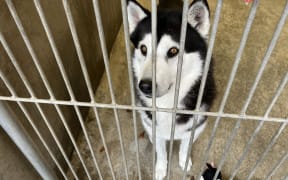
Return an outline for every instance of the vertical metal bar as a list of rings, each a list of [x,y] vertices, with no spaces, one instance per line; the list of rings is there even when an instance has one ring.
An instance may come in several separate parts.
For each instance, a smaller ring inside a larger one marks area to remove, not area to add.
[[[135,93],[133,76],[132,67],[132,62],[130,44],[129,31],[127,11],[127,1],[125,0],[121,0],[122,14],[123,23],[124,29],[125,42],[127,61],[128,69],[129,81],[130,87],[131,101],[131,105],[134,107],[136,105],[135,102]],[[134,129],[134,133],[136,145],[136,153],[137,167],[139,178],[139,180],[143,179],[142,178],[141,174],[141,170],[139,154],[138,132],[137,129],[136,112],[134,108],[132,112]]]
[[[28,91],[31,97],[35,97],[35,94],[33,90],[27,80],[27,78],[24,74],[16,60],[5,39],[1,32],[0,33],[0,40],[4,47],[12,63],[16,69],[17,73],[19,74],[22,79],[24,84]],[[47,119],[45,114],[44,114],[42,109],[38,103],[35,103],[36,106],[40,114],[49,130],[55,141],[64,158],[67,163],[69,167],[76,177],[77,179],[77,176],[64,150],[51,125]],[[11,88],[12,90],[12,87]]]
[[[44,14],[40,3],[38,0],[34,0],[34,3],[35,5],[40,18],[46,33],[50,44],[57,63],[63,78],[68,91],[71,99],[75,101],[75,97],[73,93],[72,88],[67,77],[64,66],[63,66],[61,58],[55,44],[54,39],[49,28]],[[89,175],[90,177],[89,172],[83,159],[81,155],[76,142],[70,130],[68,125],[64,119],[65,119],[58,105],[55,106],[55,107],[65,127],[72,142],[77,154],[84,169],[88,177]]]
[[[68,157],[65,152],[65,151],[62,146],[59,139],[58,138],[56,134],[48,120],[45,114],[42,109],[38,103],[35,103],[36,106],[40,114],[43,119],[46,126],[48,127],[49,131],[51,134],[59,149],[65,160],[68,165],[68,166],[72,172],[75,178],[78,179],[77,175]]]
[[[64,80],[64,82],[65,84],[69,94],[72,101],[75,100],[75,96],[74,96],[72,88],[68,78],[67,77],[64,66],[63,65],[61,57],[56,46],[56,44],[50,29],[49,27],[43,11],[43,9],[39,0],[34,0],[34,4],[36,8],[37,12],[39,16],[44,29],[48,39],[50,45],[56,60],[58,66]]]
[[[93,4],[94,10],[97,26],[100,42],[102,52],[105,66],[106,74],[108,81],[109,89],[111,96],[112,104],[114,104],[116,103],[115,94],[113,88],[112,80],[110,70],[110,65],[109,60],[106,43],[104,29],[103,31],[103,26],[100,12],[98,0],[93,0]]]
[[[227,85],[224,95],[221,102],[219,110],[219,114],[222,114],[232,86],[233,81],[236,75],[237,71],[241,58],[242,53],[244,49],[253,21],[256,13],[259,2],[258,0],[254,0],[248,18],[243,34],[238,51],[237,52],[233,67]],[[219,125],[219,123],[221,118],[222,117],[218,116],[215,122],[207,147],[205,151],[203,160],[201,164],[201,169],[198,174],[197,179],[199,180],[201,176],[205,166],[205,164],[209,156],[213,141],[216,135],[216,131]]]
[[[49,27],[48,25],[39,0],[33,0],[40,18],[46,33],[51,47],[62,76],[64,80],[64,82],[66,86],[71,99],[71,101],[75,101],[75,96],[68,78],[67,74],[63,65],[62,60],[56,47],[56,45],[53,37]],[[86,173],[88,172],[86,165],[83,159],[77,146],[77,144],[73,137],[73,136],[69,130],[69,126],[67,124],[64,120],[65,119],[62,112],[61,111],[57,105],[56,104],[56,109],[70,137],[75,149],[78,156],[83,166]],[[96,117],[96,120],[99,128],[100,134],[108,161],[108,163],[112,173],[113,179],[115,179],[115,175],[114,174],[112,165],[108,151],[105,138],[103,134],[102,126],[101,125],[98,114],[98,113],[96,106],[93,110]],[[74,106],[75,110],[79,107]],[[93,101],[94,103],[94,98],[90,97]]]
[[[152,12],[152,46],[151,44],[152,50],[152,109],[153,107],[152,116],[152,140],[153,144],[152,151],[152,163],[153,171],[152,176],[153,174],[153,180],[155,180],[156,173],[155,173],[156,145],[156,101],[156,69],[157,47],[157,1],[155,0],[151,0]]]
[[[54,155],[52,151],[48,145],[47,144],[43,137],[39,131],[37,127],[34,123],[30,115],[26,109],[21,102],[17,101],[17,103],[24,114],[26,118],[39,138],[41,142],[44,146],[47,151],[61,173],[66,180],[67,178],[67,177],[64,171],[59,163],[57,159]],[[12,97],[16,97],[16,94],[14,90],[4,75],[0,69],[0,76],[6,86],[11,94],[12,94]],[[76,178],[77,180],[77,175]]]
[[[40,65],[37,57],[34,51],[26,33],[17,13],[15,8],[14,5],[11,0],[6,0],[6,3],[13,18],[22,37],[26,46],[39,73],[49,94],[50,98],[51,99],[55,99],[48,81]],[[56,143],[64,158],[74,175],[76,175],[74,170],[70,163],[69,159],[66,155],[64,150],[61,145],[51,126],[46,117],[38,103],[35,103],[35,104],[48,128]],[[7,44],[1,32],[1,40],[2,44],[4,42],[5,44],[4,49],[9,49]],[[30,88],[27,88],[29,92],[31,97],[35,97],[34,93],[30,93],[33,92],[31,86],[27,86]],[[15,68],[19,68],[18,64]],[[23,71],[22,73],[19,75],[23,75]],[[23,79],[27,80],[27,78]]]
[[[68,4],[67,0],[62,0],[65,12],[71,32],[72,36],[79,60],[81,67],[89,93],[92,104],[95,101],[93,92],[89,76],[80,44],[80,43],[75,26],[69,3]],[[88,145],[92,154],[94,164],[101,177],[101,179],[103,178],[100,172],[100,170],[94,154],[92,146],[87,133],[85,129],[84,134],[87,140],[88,144]],[[115,109],[114,110],[118,131],[119,133],[119,120],[118,115]],[[120,135],[119,139],[120,137],[121,150],[123,150],[123,145],[122,138]],[[105,62],[105,53],[103,53],[105,65],[106,72],[107,71],[106,64],[107,66],[107,62]],[[111,81],[109,77],[111,75],[108,75],[108,79],[109,87],[112,87],[109,85],[113,85],[109,82]],[[100,42],[102,47],[103,47],[103,43],[100,36]],[[77,108],[76,113],[80,115],[79,112],[79,108],[78,110]],[[114,96],[110,96],[113,102]],[[97,114],[95,110],[97,109],[93,108],[94,113]],[[113,90],[109,91],[114,95]],[[124,162],[124,166],[126,166],[126,162]],[[95,2],[94,0],[93,7],[94,6]],[[85,127],[84,123],[82,127]],[[97,20],[97,16],[95,13],[96,18]],[[96,27],[100,28],[99,25]],[[96,121],[100,122],[99,119]],[[113,175],[113,170],[112,172],[112,177]],[[97,21],[98,25],[99,21]],[[102,52],[103,52],[103,48],[102,48]],[[124,156],[125,158],[125,153]],[[111,168],[111,163],[110,166]]]
[[[175,125],[177,108],[179,96],[179,92],[181,77],[182,67],[183,61],[183,57],[185,45],[186,33],[187,26],[188,12],[189,1],[187,0],[185,0],[183,5],[182,16],[180,40],[180,49],[178,58],[177,71],[176,79],[175,92],[174,96],[173,109],[175,112],[172,113],[172,122],[170,138],[170,142],[169,153],[167,179],[168,180],[170,179],[171,170],[171,166],[172,160],[174,139],[175,129]],[[187,159],[189,159],[188,156]]]
[[[261,78],[265,68],[271,55],[274,48],[277,42],[278,38],[285,23],[286,18],[288,13],[288,2],[287,0],[286,6],[284,10],[280,20],[273,35],[273,37],[270,43],[263,59],[260,67],[255,80],[249,92],[248,98],[246,100],[242,110],[241,111],[241,115],[245,114],[247,109],[254,94],[258,84]],[[237,131],[240,126],[241,122],[241,119],[238,119],[234,128],[232,131],[231,135],[230,135],[225,147],[225,150],[219,163],[217,171],[214,177],[214,180],[215,180],[217,176],[221,169],[222,165],[223,165],[226,158],[229,153],[226,153],[229,151]]]
[[[34,123],[32,119],[30,114],[29,113],[25,108],[22,103],[17,101],[17,103],[20,108],[23,112],[25,116],[28,120],[30,124],[33,128],[39,138],[46,149],[53,160],[57,167],[60,171],[62,175],[65,179],[68,179],[66,175],[66,173],[61,166],[57,159],[54,155],[48,144],[46,143],[43,137],[40,133],[37,127]],[[72,172],[74,177],[78,180],[78,178],[76,174]]]
[[[88,88],[88,90],[90,97],[93,97],[94,95],[92,89],[91,83],[88,72],[86,66],[80,43],[77,33],[75,24],[74,23],[73,17],[72,15],[70,6],[67,0],[62,0],[63,5],[64,9],[68,22],[69,27],[71,32],[74,43],[79,60],[80,65],[82,70],[85,81]]]
[[[11,0],[5,0],[11,14],[14,20],[21,35],[28,50],[36,67],[38,72],[39,72],[41,79],[42,79],[45,86],[51,98],[52,91],[47,79],[39,63],[38,59],[34,50],[32,47],[31,43],[26,33],[19,17],[14,6],[14,5]]]
[[[0,125],[5,131],[9,136],[24,155],[43,179],[57,179],[57,177],[54,172],[45,162],[43,158],[39,152],[35,147],[31,138],[22,126],[22,125],[17,122],[10,114],[2,101],[0,101]]]
[[[252,144],[254,139],[260,130],[263,125],[265,121],[260,121],[257,126],[257,127],[246,145],[243,152],[235,166],[232,168],[233,170],[229,179],[232,180],[235,176],[239,169],[242,162],[245,158],[249,151],[249,149]],[[277,100],[284,88],[287,83],[288,79],[288,73],[286,73],[286,74],[279,86],[273,98],[266,111],[264,115],[265,118],[269,116],[269,114],[271,111],[273,107]]]
[[[264,152],[262,153],[260,157],[257,161],[256,163],[253,167],[247,178],[249,180],[251,179],[256,170],[256,169],[263,160],[264,159],[266,155],[275,143],[280,135],[287,124],[287,122],[283,122],[285,123],[281,123],[281,125],[277,131],[274,135],[270,143],[266,148]]]
[[[208,48],[206,57],[205,62],[204,70],[201,81],[196,107],[196,111],[199,111],[200,109],[201,104],[205,86],[210,65],[212,57],[212,55],[214,44],[216,37],[217,30],[220,18],[222,7],[223,2],[222,0],[218,0],[216,8],[215,13],[211,35],[209,42],[209,46]],[[183,180],[186,178],[188,161],[191,154],[193,143],[194,135],[195,133],[196,123],[193,123],[190,138],[188,149],[188,153],[187,158],[185,164],[185,168],[183,176]],[[200,178],[202,173],[201,172],[197,178],[199,179]],[[199,120],[199,115],[196,122],[200,121]],[[201,168],[200,172],[203,170]]]
[[[216,8],[215,13],[211,35],[209,42],[209,46],[207,52],[206,58],[205,59],[205,63],[204,70],[201,81],[196,107],[196,111],[199,111],[201,104],[203,96],[204,90],[211,61],[214,44],[216,37],[217,30],[220,18],[222,7],[223,2],[222,0],[218,0]],[[188,163],[188,157],[190,156],[192,148],[195,130],[196,125],[193,124],[192,130],[191,133],[191,138],[189,144],[189,151],[188,149],[189,156],[187,156],[184,174],[183,179],[184,180],[184,179],[186,175],[186,166]],[[198,122],[199,118],[198,120],[195,122]]]
[[[105,38],[105,33],[104,33],[102,21],[100,12],[98,0],[93,0],[93,4],[94,10],[97,26],[98,31],[99,35],[100,43],[103,56],[106,74],[107,76],[110,93],[112,104],[114,104],[115,106],[116,102],[115,95],[111,78],[111,75],[109,61],[106,43]],[[129,179],[128,172],[127,162],[125,152],[124,142],[123,141],[121,127],[120,123],[119,118],[118,112],[116,108],[113,108],[118,132],[119,136],[120,143],[122,156],[123,160],[126,178],[127,179]]]
[[[223,2],[222,0],[218,0],[215,12],[214,20],[210,38],[209,42],[209,46],[207,52],[206,59],[205,57],[205,62],[204,71],[202,76],[201,83],[197,100],[196,109],[199,110],[201,105],[202,100],[205,86],[210,65],[211,61],[212,54],[216,37],[217,30],[220,18],[222,7]]]
[[[93,109],[96,119],[98,125],[99,131],[103,144],[103,146],[105,150],[106,155],[108,162],[108,163],[111,173],[113,180],[117,179],[115,177],[113,166],[111,162],[111,158],[110,157],[108,148],[106,142],[102,127],[100,120],[99,114],[97,108],[95,107],[93,107]]]
[[[262,61],[262,63],[256,78],[255,81],[257,83],[254,83],[252,88],[251,91],[252,92],[254,92],[257,87],[258,83],[259,82],[265,68],[273,51],[274,47],[275,47],[280,34],[282,29],[285,24],[286,19],[288,14],[288,0],[286,3],[285,9],[284,9],[280,19],[277,25],[276,29],[274,33],[271,41],[268,48]],[[249,104],[249,103],[247,100],[246,102],[243,109],[246,110]],[[249,95],[248,100],[250,101],[253,96],[254,95],[249,93]]]
[[[288,152],[287,150],[286,155],[285,153],[282,157],[275,165],[268,174],[266,178],[264,179],[266,180],[270,180],[271,178],[282,164],[288,159]]]
[[[9,46],[8,45],[8,44],[3,35],[1,31],[0,33],[0,41],[4,48],[4,50],[5,50],[7,54],[10,59],[11,62],[15,68],[17,72],[21,78],[23,82],[29,93],[30,97],[31,98],[36,99],[36,97],[34,93],[30,84],[29,84],[27,79],[23,72],[22,72],[20,67],[16,60],[16,59],[13,54]]]
[[[10,1],[6,1],[6,2],[13,17],[20,32],[28,49],[30,54],[31,54],[34,64],[35,64],[38,71],[39,72],[42,79],[43,81],[44,79],[44,84],[46,88],[47,89],[51,99],[54,100],[55,100],[55,98],[52,92],[51,88],[43,71],[37,59],[37,57],[26,34],[21,22],[17,14],[14,6],[12,2],[9,0]],[[42,111],[38,105],[36,104],[38,109],[43,117],[44,114],[40,112]],[[90,176],[88,172],[84,165],[84,168],[88,176],[89,178]],[[73,166],[69,165],[70,162],[67,162],[70,168]],[[73,169],[72,171],[75,176],[75,173]],[[64,158],[66,155],[63,154]],[[61,149],[60,147],[60,151],[62,151]],[[55,141],[57,141],[56,138]],[[46,122],[48,122],[47,120]],[[65,159],[67,159],[66,157]]]

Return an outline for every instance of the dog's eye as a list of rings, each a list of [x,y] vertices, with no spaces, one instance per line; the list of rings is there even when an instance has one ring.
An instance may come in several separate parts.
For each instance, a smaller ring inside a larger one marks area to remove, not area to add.
[[[147,47],[145,45],[141,45],[140,48],[141,52],[145,57],[147,53]]]
[[[171,58],[177,55],[179,51],[178,49],[179,48],[173,47],[169,49],[167,53],[168,58]]]

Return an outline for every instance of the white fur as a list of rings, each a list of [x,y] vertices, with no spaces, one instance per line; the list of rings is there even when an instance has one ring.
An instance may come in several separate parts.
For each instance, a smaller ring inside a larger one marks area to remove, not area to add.
[[[178,56],[169,59],[165,58],[167,52],[171,47],[175,47],[179,48],[179,44],[172,40],[170,36],[164,35],[159,42],[157,48],[156,72],[157,94],[156,103],[157,107],[166,108],[172,108],[174,103],[177,67],[178,61]],[[167,154],[166,147],[162,144],[165,144],[165,141],[170,140],[172,123],[172,113],[160,112],[156,112],[156,149],[157,153],[156,172],[156,179],[162,179],[166,176],[167,164]],[[184,53],[181,79],[180,84],[179,95],[177,107],[180,109],[185,107],[181,102],[191,88],[196,82],[202,74],[203,62],[200,58],[200,54],[196,52],[194,53]],[[143,56],[138,48],[136,48],[133,60],[133,66],[138,82],[142,79],[152,78],[152,57],[150,45],[151,43],[151,34],[147,34],[139,44],[139,46],[146,45],[147,49],[147,55]],[[187,153],[190,133],[187,129],[192,126],[194,121],[190,121],[182,125],[176,125],[175,130],[174,139],[182,140],[181,142],[179,154],[179,165],[184,170]],[[152,122],[143,111],[140,112],[143,125],[151,141],[152,133]],[[193,141],[194,142],[205,128],[206,124],[206,123],[196,129]],[[141,97],[148,106],[152,107],[152,99],[147,97],[143,94],[139,93]],[[191,158],[189,158],[188,170],[190,170],[192,163]],[[208,108],[204,105],[200,108],[205,111]],[[200,117],[201,120],[204,117]]]
[[[206,39],[208,39],[209,32],[210,28],[209,14],[208,10],[204,4],[200,1],[198,2],[197,2],[190,7],[188,11],[188,23],[190,24],[197,29],[200,34]],[[198,20],[195,19],[196,16],[200,16],[201,18]]]
[[[156,82],[157,86],[156,91],[156,106],[162,108],[173,108],[174,103],[176,79],[178,59],[178,55],[171,58],[167,58],[167,53],[170,48],[174,47],[179,48],[179,43],[175,42],[169,35],[163,35],[157,45],[156,54]],[[143,94],[141,92],[138,85],[141,80],[148,79],[152,80],[152,56],[151,52],[152,38],[152,34],[146,34],[135,49],[133,60],[133,67],[137,81],[136,87],[141,98],[148,107],[152,107],[152,98],[148,98]],[[156,167],[156,179],[161,180],[166,176],[167,166],[167,158],[166,141],[170,140],[172,124],[172,113],[162,112],[156,111],[156,150],[157,154]],[[181,102],[191,88],[202,75],[203,66],[203,62],[198,52],[189,53],[185,52],[183,58],[178,102],[177,103],[177,108],[182,109],[186,107]],[[208,36],[210,24],[209,21],[209,13],[205,6],[202,2],[198,2],[189,8],[188,22],[197,29],[200,34],[205,38]],[[190,120],[184,124],[176,124],[175,129],[174,139],[181,140],[179,155],[179,165],[184,170],[186,158],[188,153],[188,145],[191,132],[187,131],[197,120]],[[140,21],[148,15],[134,2],[129,1],[127,8],[128,13],[129,27],[130,34],[134,31]],[[151,142],[152,142],[152,121],[149,119],[144,111],[140,111],[140,114],[143,126],[146,131]],[[206,126],[206,122],[196,128],[193,142],[197,139]],[[143,44],[147,47],[147,52],[146,56],[142,55],[140,48]],[[204,16],[200,18],[201,22],[195,21],[195,15],[199,15],[199,13]],[[201,106],[201,110],[206,111],[208,107],[205,104]],[[191,168],[192,164],[191,158],[189,157],[188,170]],[[205,117],[202,116],[198,117],[194,116],[193,118],[201,120]]]
[[[175,91],[177,68],[178,60],[178,56],[176,56],[167,60],[165,57],[167,52],[171,47],[175,47],[179,48],[179,44],[172,40],[170,36],[164,35],[161,39],[157,47],[156,74],[156,82],[157,86],[156,95],[158,97],[156,102],[158,107],[165,108],[171,108],[173,107]],[[197,52],[193,53],[184,53],[183,60],[181,79],[179,95],[179,102],[178,109],[183,107],[180,102],[190,89],[197,79],[198,80],[202,73],[203,62],[200,58],[200,54]],[[139,48],[135,49],[135,52],[133,62],[133,66],[138,82],[143,79],[152,79],[152,61],[151,42],[152,38],[151,34],[147,34],[139,43],[139,47],[142,45],[146,45],[147,49],[147,53],[146,57],[142,55]],[[141,94],[148,106],[152,106],[152,98],[147,98],[142,94]],[[165,94],[165,96],[162,95]]]
[[[128,16],[129,28],[129,32],[132,33],[135,29],[137,25],[141,20],[147,16],[145,13],[138,5],[133,2],[129,1],[128,3],[127,10]]]

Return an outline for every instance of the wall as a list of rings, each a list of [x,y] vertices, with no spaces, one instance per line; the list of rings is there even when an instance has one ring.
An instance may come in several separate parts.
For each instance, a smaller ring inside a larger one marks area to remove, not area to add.
[[[57,0],[45,0],[40,2],[53,35],[74,93],[78,101],[90,101],[86,85],[83,77],[78,58],[65,14],[62,2]],[[13,2],[40,64],[56,98],[60,100],[69,100],[69,95],[57,65],[55,59],[39,17],[35,7],[32,1],[28,1],[14,0]],[[84,1],[72,0],[67,2],[69,2],[87,67],[93,89],[95,91],[104,69],[103,64],[102,57],[92,2]],[[3,34],[16,59],[32,87],[35,92],[37,98],[48,99],[49,95],[28,51],[5,2],[0,0],[0,30]],[[120,26],[122,20],[121,15],[120,1],[114,0],[108,1],[99,1],[103,19],[103,26],[106,33],[106,41],[109,53]],[[0,68],[14,88],[19,97],[30,97],[20,77],[17,73],[4,49],[2,43],[0,46]],[[44,113],[47,117],[65,150],[68,155],[72,153],[73,148],[68,136],[53,105],[40,104]],[[42,118],[34,104],[27,103],[23,103],[40,131],[60,161],[66,166],[59,151],[48,130]],[[74,137],[77,137],[80,131],[80,126],[74,108],[61,105],[61,109],[73,133]],[[31,135],[45,156],[46,151],[35,134],[19,107],[13,102],[7,102],[15,114],[22,119],[21,123]],[[5,96],[10,95],[2,80],[0,80],[0,95]],[[85,120],[88,108],[81,109],[82,116]],[[52,164],[47,154],[47,159]]]

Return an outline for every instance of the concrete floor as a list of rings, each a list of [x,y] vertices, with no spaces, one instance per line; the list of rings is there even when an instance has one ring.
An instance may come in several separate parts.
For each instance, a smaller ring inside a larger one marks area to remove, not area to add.
[[[226,113],[239,113],[253,83],[265,52],[281,13],[285,4],[285,0],[280,0],[275,3],[269,0],[264,0],[260,2],[255,20],[246,45],[238,71],[225,108]],[[249,11],[249,6],[246,6],[242,0],[228,1],[224,2],[216,40],[213,53],[215,68],[214,72],[217,86],[217,98],[211,111],[217,111],[223,96],[239,44]],[[287,22],[261,79],[246,114],[263,116],[268,105],[276,89],[288,68],[288,62],[286,53],[288,48],[288,26]],[[223,152],[227,140],[235,124],[235,119],[222,118],[219,125],[208,161],[214,161],[217,166],[223,153],[229,153],[222,170],[225,180],[229,177],[235,164],[240,157],[246,144],[257,125],[259,121],[246,120],[242,122],[231,148],[230,152]],[[130,96],[123,31],[121,27],[110,56],[110,67],[116,98],[118,104],[130,104]],[[117,179],[125,179],[125,175],[118,135],[113,110],[99,109],[102,126],[114,169]],[[263,126],[256,137],[251,148],[240,169],[235,179],[245,179],[279,127],[281,123],[273,122],[266,122]],[[118,110],[124,143],[130,179],[137,179],[136,153],[132,116],[130,111]],[[275,164],[288,150],[288,128],[285,128],[279,138],[257,170],[252,179],[263,179]],[[104,179],[112,179],[107,160],[94,115],[91,111],[87,119],[86,124],[101,171]],[[152,169],[152,147],[147,138],[140,135],[143,129],[137,117],[137,134],[139,143],[142,179],[151,179]],[[208,126],[196,142],[192,152],[193,168],[189,175],[197,174],[214,124],[215,118],[210,117]],[[287,118],[288,106],[288,90],[287,85],[269,116]],[[97,173],[94,167],[83,133],[78,140],[78,144],[92,175],[93,179],[97,179]],[[95,95],[98,103],[111,103],[110,98],[106,75],[104,75]],[[172,179],[179,179],[182,172],[178,165],[178,146],[176,142],[174,149],[172,167]],[[286,161],[272,178],[277,180],[287,178],[288,161]],[[86,179],[79,160],[74,152],[72,162],[82,180]],[[209,1],[212,14],[211,20],[213,20],[215,1]]]
[[[2,128],[0,126],[0,180],[35,180],[41,179],[41,178],[24,156],[18,149],[16,146]]]

